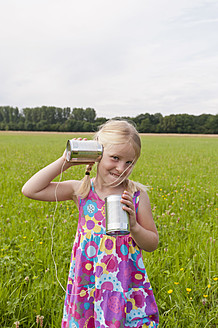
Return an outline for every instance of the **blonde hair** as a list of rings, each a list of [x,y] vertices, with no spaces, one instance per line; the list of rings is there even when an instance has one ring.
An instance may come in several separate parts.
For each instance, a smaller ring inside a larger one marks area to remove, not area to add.
[[[93,139],[97,141],[102,145],[105,150],[114,145],[130,143],[135,151],[135,155],[134,164],[136,163],[140,155],[141,151],[141,141],[138,133],[136,129],[133,124],[125,120],[116,120],[112,119],[107,121],[107,122],[100,126],[98,132],[95,134]],[[87,197],[91,187],[91,182],[90,175],[87,174],[83,179],[80,187],[76,195],[83,198]],[[138,190],[145,190],[145,187],[139,183],[124,178],[123,183],[124,181],[125,189],[132,193],[132,194]],[[86,167],[86,172],[90,173],[92,169],[93,164],[91,164]]]

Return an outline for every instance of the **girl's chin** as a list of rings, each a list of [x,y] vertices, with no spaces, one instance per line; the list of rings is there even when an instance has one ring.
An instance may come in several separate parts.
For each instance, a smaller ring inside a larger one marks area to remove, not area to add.
[[[119,184],[123,182],[123,179],[124,181],[126,177],[122,176],[122,177],[111,174],[109,174],[109,177],[110,183],[114,185]]]

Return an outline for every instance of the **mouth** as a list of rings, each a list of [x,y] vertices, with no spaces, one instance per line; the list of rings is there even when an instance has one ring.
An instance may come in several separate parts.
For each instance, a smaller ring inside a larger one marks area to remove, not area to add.
[[[110,172],[110,175],[116,178],[119,178],[120,176],[121,175],[117,174]]]

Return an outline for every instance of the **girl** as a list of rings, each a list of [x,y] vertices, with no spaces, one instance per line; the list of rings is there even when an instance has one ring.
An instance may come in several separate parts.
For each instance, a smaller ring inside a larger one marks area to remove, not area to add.
[[[79,208],[79,218],[77,231],[73,247],[62,321],[62,328],[128,328],[135,327],[139,328],[158,327],[158,310],[143,262],[141,249],[150,252],[156,250],[158,243],[158,233],[152,216],[149,198],[143,186],[128,179],[136,162],[140,155],[141,147],[140,137],[134,126],[126,121],[110,120],[104,124],[93,138],[103,145],[103,155],[97,166],[96,178],[90,179],[90,172],[94,163],[90,163],[87,167],[84,179],[80,181],[72,180],[58,183],[51,181],[64,170],[81,163],[66,162],[66,153],[60,158],[37,173],[24,185],[22,191],[25,196],[38,200],[49,201],[56,201],[73,200]],[[105,226],[105,197],[112,194],[120,194],[124,210],[128,212],[130,223],[130,234],[116,237],[106,235]]]

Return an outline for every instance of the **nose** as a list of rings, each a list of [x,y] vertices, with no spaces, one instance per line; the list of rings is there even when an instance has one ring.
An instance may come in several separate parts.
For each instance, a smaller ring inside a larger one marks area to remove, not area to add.
[[[120,175],[122,173],[125,171],[126,167],[126,163],[125,163],[121,161],[119,161],[116,166],[117,173],[118,171]]]

